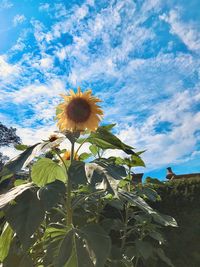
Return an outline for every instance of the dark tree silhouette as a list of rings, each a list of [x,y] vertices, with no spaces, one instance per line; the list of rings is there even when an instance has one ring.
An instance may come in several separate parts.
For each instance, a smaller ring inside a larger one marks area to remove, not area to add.
[[[20,139],[17,135],[16,133],[16,129],[11,127],[9,129],[8,127],[4,125],[0,122],[0,147],[4,147],[9,146],[13,144],[19,144],[21,140]],[[6,161],[9,159],[8,157],[4,155],[0,152],[0,171]]]

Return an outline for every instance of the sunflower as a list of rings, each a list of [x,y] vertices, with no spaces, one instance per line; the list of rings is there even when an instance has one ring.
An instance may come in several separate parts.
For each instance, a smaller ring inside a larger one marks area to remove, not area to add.
[[[62,158],[65,160],[70,160],[71,156],[71,152],[69,150],[65,150],[67,151],[63,154]],[[76,154],[75,153],[74,158],[75,160],[79,160],[79,156]]]
[[[64,102],[58,105],[58,113],[57,117],[58,121],[58,126],[61,131],[66,131],[68,130],[73,132],[78,131],[82,131],[86,130],[92,131],[96,130],[101,119],[103,115],[103,111],[101,109],[96,103],[101,102],[101,100],[91,95],[92,91],[88,90],[82,93],[79,86],[76,94],[72,89],[68,95],[60,95],[64,98]]]
[[[57,141],[55,140],[59,139],[59,136],[55,134],[53,134],[49,136],[49,141],[52,142]]]

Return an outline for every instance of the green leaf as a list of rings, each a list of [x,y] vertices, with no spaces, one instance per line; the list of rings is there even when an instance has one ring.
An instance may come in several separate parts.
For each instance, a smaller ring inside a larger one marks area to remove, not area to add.
[[[83,153],[79,155],[79,160],[82,161],[86,160],[92,156],[92,154],[90,153]]]
[[[13,147],[15,147],[15,149],[22,151],[26,150],[29,146],[22,144],[17,144]]]
[[[160,197],[156,191],[149,187],[143,187],[140,189],[141,188],[136,188],[136,190],[139,194],[140,196],[144,196],[149,199],[149,200],[154,202],[161,199],[160,198]]]
[[[71,256],[73,248],[73,242],[74,234],[73,230],[70,230],[65,236],[65,237],[62,242],[60,246],[59,251],[57,258],[55,262],[55,267],[65,266],[65,265],[69,260]]]
[[[82,184],[86,184],[88,182],[87,177],[85,171],[85,163],[81,161],[73,161],[68,170],[68,176],[72,183],[78,185]]]
[[[0,262],[4,261],[4,260],[7,256],[9,251],[11,242],[13,237],[13,233],[14,234],[12,229],[8,223],[6,222],[2,231],[0,238]]]
[[[27,184],[23,184],[18,186],[11,189],[7,192],[1,195],[0,196],[0,208],[1,208],[5,207],[8,203],[15,199],[16,197],[20,195],[25,191],[33,187],[34,185],[31,183],[25,183]]]
[[[3,264],[4,267],[11,267],[15,266],[26,267],[34,267],[34,266],[33,262],[31,258],[28,254],[28,253],[24,251],[21,247],[21,245],[17,237],[15,236],[12,241],[11,244],[8,255],[4,261]]]
[[[125,144],[118,138],[104,127],[99,127],[96,132],[92,132],[88,138],[87,137],[87,142],[89,142],[92,144],[94,144],[103,149],[118,149],[122,150],[128,154],[135,154],[135,152],[131,149],[133,149],[132,147]]]
[[[160,248],[158,248],[155,250],[160,259],[167,264],[172,267],[175,267],[169,258],[165,255],[164,251]]]
[[[58,260],[57,256],[58,256],[60,249],[60,247],[66,235],[66,234],[72,229],[62,225],[56,224],[54,228],[53,226],[46,228],[46,230],[44,236],[44,248],[46,251],[44,258],[44,265],[47,266],[51,265],[53,261],[55,264]]]
[[[33,159],[32,154],[37,147],[40,143],[38,143],[34,145],[29,147],[23,152],[18,156],[9,161],[8,163],[4,165],[3,169],[0,173],[0,176],[4,176],[8,175],[12,173],[13,174],[19,171],[23,168],[27,166],[29,162]]]
[[[89,148],[93,155],[96,156],[98,152],[98,147],[95,145],[90,145]]]
[[[89,183],[97,189],[101,189],[106,190],[111,193],[117,193],[116,191],[119,183],[126,175],[125,167],[109,163],[106,159],[98,159],[100,160],[95,160],[91,163],[86,163],[85,167],[86,171],[86,175]]]
[[[131,162],[131,167],[139,167],[137,166],[145,167],[145,164],[143,160],[137,155],[131,155],[131,160],[130,164]]]
[[[152,214],[153,219],[157,222],[161,224],[161,225],[174,227],[178,227],[178,225],[175,219],[172,217],[168,215],[162,214],[158,212],[156,212]]]
[[[95,265],[93,264],[88,252],[86,249],[85,244],[82,239],[77,236],[74,236],[73,249],[71,257],[65,266],[66,267],[95,267]]]
[[[153,246],[148,242],[140,240],[136,240],[135,243],[137,249],[142,257],[146,260],[152,256],[153,254]]]
[[[40,188],[37,193],[39,200],[41,200],[42,203],[45,210],[48,210],[55,206],[59,201],[65,194],[66,190],[64,183],[58,180],[55,181]]]
[[[165,241],[162,235],[161,234],[161,233],[153,231],[152,230],[149,234],[149,236],[150,236],[154,239],[162,243],[166,242]]]
[[[27,166],[35,157],[37,155],[40,153],[44,153],[62,142],[65,138],[63,137],[61,137],[54,141],[55,142],[46,141],[42,143],[38,143],[34,145],[29,147],[23,152],[16,157],[11,160],[5,165],[4,165],[3,169],[0,173],[0,176],[4,176],[8,175],[12,173],[13,174],[19,171]]]
[[[161,214],[158,212],[154,210],[140,197],[133,193],[126,192],[122,190],[119,192],[119,196],[120,196],[136,206],[147,213],[151,215],[154,220],[158,223],[162,225],[167,226],[177,227],[177,223],[175,219],[173,217]]]
[[[21,242],[25,248],[29,246],[31,242],[30,238],[37,229],[43,220],[44,218],[44,213],[45,213],[40,201],[38,199],[36,193],[30,190],[27,190],[16,199],[16,204],[13,205],[8,208],[5,213],[6,218],[8,222],[14,231],[15,231],[19,238]]]
[[[103,267],[109,255],[111,247],[111,242],[110,238],[103,229],[102,227],[101,227],[97,224],[89,224],[81,229],[81,233],[82,232],[85,239],[86,239],[89,252],[90,256],[91,255],[93,262],[95,262],[95,267]]]
[[[107,131],[111,131],[116,125],[117,124],[107,124],[109,125],[105,125],[101,126],[101,128],[107,130]]]
[[[64,169],[65,168],[63,168],[55,162],[50,159],[46,158],[43,158],[39,160],[33,165],[31,175],[32,180],[35,184],[39,186],[43,186],[56,180],[60,180],[64,182],[66,182],[67,178],[66,177],[66,173]]]

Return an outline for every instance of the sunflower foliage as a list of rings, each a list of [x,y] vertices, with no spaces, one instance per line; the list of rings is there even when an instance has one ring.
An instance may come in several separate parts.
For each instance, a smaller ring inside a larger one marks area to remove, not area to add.
[[[131,173],[132,168],[138,166],[144,166],[140,153],[136,153],[131,146],[125,144],[111,132],[114,125],[100,126],[96,132],[92,132],[82,139],[78,135],[74,136],[77,145],[81,146],[85,143],[89,143],[90,153],[82,153],[76,161],[61,156],[66,151],[59,148],[59,144],[64,141],[66,137],[42,142],[29,147],[23,146],[24,151],[17,157],[8,163],[1,172],[1,181],[16,175],[21,169],[28,170],[28,174],[22,179],[16,180],[12,188],[0,195],[0,220],[1,224],[0,249],[0,261],[4,267],[22,266],[55,267],[120,267],[152,266],[153,261],[161,260],[170,266],[174,266],[163,251],[162,245],[165,241],[160,229],[165,226],[177,227],[176,221],[172,217],[161,214],[151,208],[147,202],[157,200],[159,197],[153,189],[133,185]],[[126,158],[113,157],[107,158],[103,157],[107,149],[121,150],[127,154]],[[67,221],[69,211],[71,215],[71,223]],[[67,181],[71,181],[71,192],[69,190]],[[68,197],[69,191],[71,204],[69,209]]]

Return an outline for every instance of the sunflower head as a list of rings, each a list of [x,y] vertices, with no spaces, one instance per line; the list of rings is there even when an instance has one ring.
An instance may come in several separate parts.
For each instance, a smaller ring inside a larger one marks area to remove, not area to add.
[[[64,102],[58,105],[58,112],[57,116],[58,122],[58,126],[62,132],[67,130],[72,132],[81,131],[87,130],[92,131],[96,130],[103,115],[103,111],[101,109],[96,103],[101,102],[101,100],[91,95],[91,90],[86,91],[82,93],[80,87],[79,87],[76,94],[72,89],[68,95],[62,95]]]
[[[67,151],[63,154],[62,158],[65,160],[70,160],[71,158],[71,152],[69,150],[65,150]],[[74,156],[75,161],[76,160],[80,159],[79,158],[79,157],[76,153]]]

